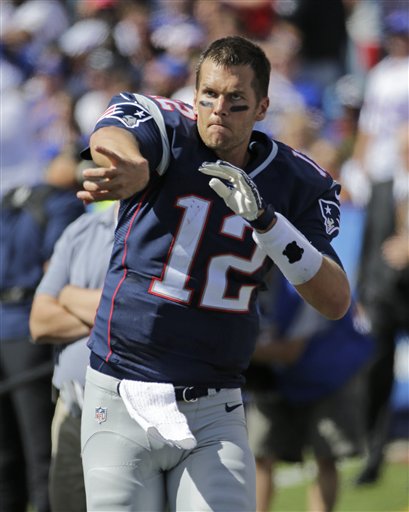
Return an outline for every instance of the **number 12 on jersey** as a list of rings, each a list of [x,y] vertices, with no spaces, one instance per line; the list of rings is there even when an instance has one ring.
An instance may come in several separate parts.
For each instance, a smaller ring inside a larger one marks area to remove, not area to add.
[[[191,270],[195,262],[196,255],[204,235],[211,206],[211,202],[193,195],[180,198],[176,205],[184,211],[179,228],[171,244],[167,260],[160,278],[153,278],[148,292],[160,296],[169,300],[187,304],[191,302],[193,291],[188,285]],[[255,245],[255,249],[251,258],[244,258],[231,253],[212,257],[209,262],[205,273],[206,277],[199,303],[199,307],[243,313],[249,311],[249,303],[255,285],[242,285],[236,297],[227,297],[226,292],[228,288],[228,271],[232,269],[250,275],[257,271],[262,265],[266,255]],[[220,236],[228,236],[243,240],[245,229],[250,229],[248,225],[240,216],[232,215],[224,219],[223,225],[220,231]]]

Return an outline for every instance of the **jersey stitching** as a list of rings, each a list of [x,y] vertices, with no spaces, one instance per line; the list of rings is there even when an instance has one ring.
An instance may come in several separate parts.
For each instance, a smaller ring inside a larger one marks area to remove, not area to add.
[[[115,299],[127,275],[127,269],[125,266],[125,262],[127,254],[127,241],[129,237],[132,227],[145,199],[150,191],[150,187],[149,186],[141,198],[141,199],[137,208],[130,221],[129,225],[124,241],[124,251],[121,263],[123,267],[124,273],[116,287],[112,296],[111,303],[110,311],[107,326],[108,326],[107,335],[108,348],[109,350],[107,356],[105,357],[105,361],[108,362],[113,352],[111,344],[111,327],[112,319],[114,311],[115,303]]]

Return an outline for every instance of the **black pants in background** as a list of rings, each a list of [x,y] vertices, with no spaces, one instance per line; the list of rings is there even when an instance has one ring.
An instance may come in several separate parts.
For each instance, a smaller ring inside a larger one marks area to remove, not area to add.
[[[51,398],[51,370],[49,374],[13,388],[10,392],[0,394],[0,512],[26,512],[28,503],[38,512],[49,512],[48,480],[51,452],[51,424],[54,407]],[[0,342],[0,383],[4,384],[9,379],[14,379],[39,366],[52,361],[52,350],[50,346],[35,346],[28,340]]]

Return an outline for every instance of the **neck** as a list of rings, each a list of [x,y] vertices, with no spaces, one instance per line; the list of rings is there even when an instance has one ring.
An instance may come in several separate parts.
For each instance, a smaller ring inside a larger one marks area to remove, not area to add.
[[[217,152],[217,156],[221,159],[226,161],[242,169],[246,167],[250,160],[250,154],[248,150],[248,147],[244,152],[236,153],[233,152],[229,153],[222,154]]]

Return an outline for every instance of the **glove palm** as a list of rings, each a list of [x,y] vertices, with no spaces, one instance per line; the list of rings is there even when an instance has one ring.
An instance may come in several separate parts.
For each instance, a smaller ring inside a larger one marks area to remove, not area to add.
[[[199,167],[199,171],[213,177],[208,184],[224,201],[227,206],[235,213],[249,221],[253,221],[258,217],[260,210],[264,208],[265,204],[259,193],[256,185],[246,173],[241,169],[221,160],[214,162],[205,162]]]

